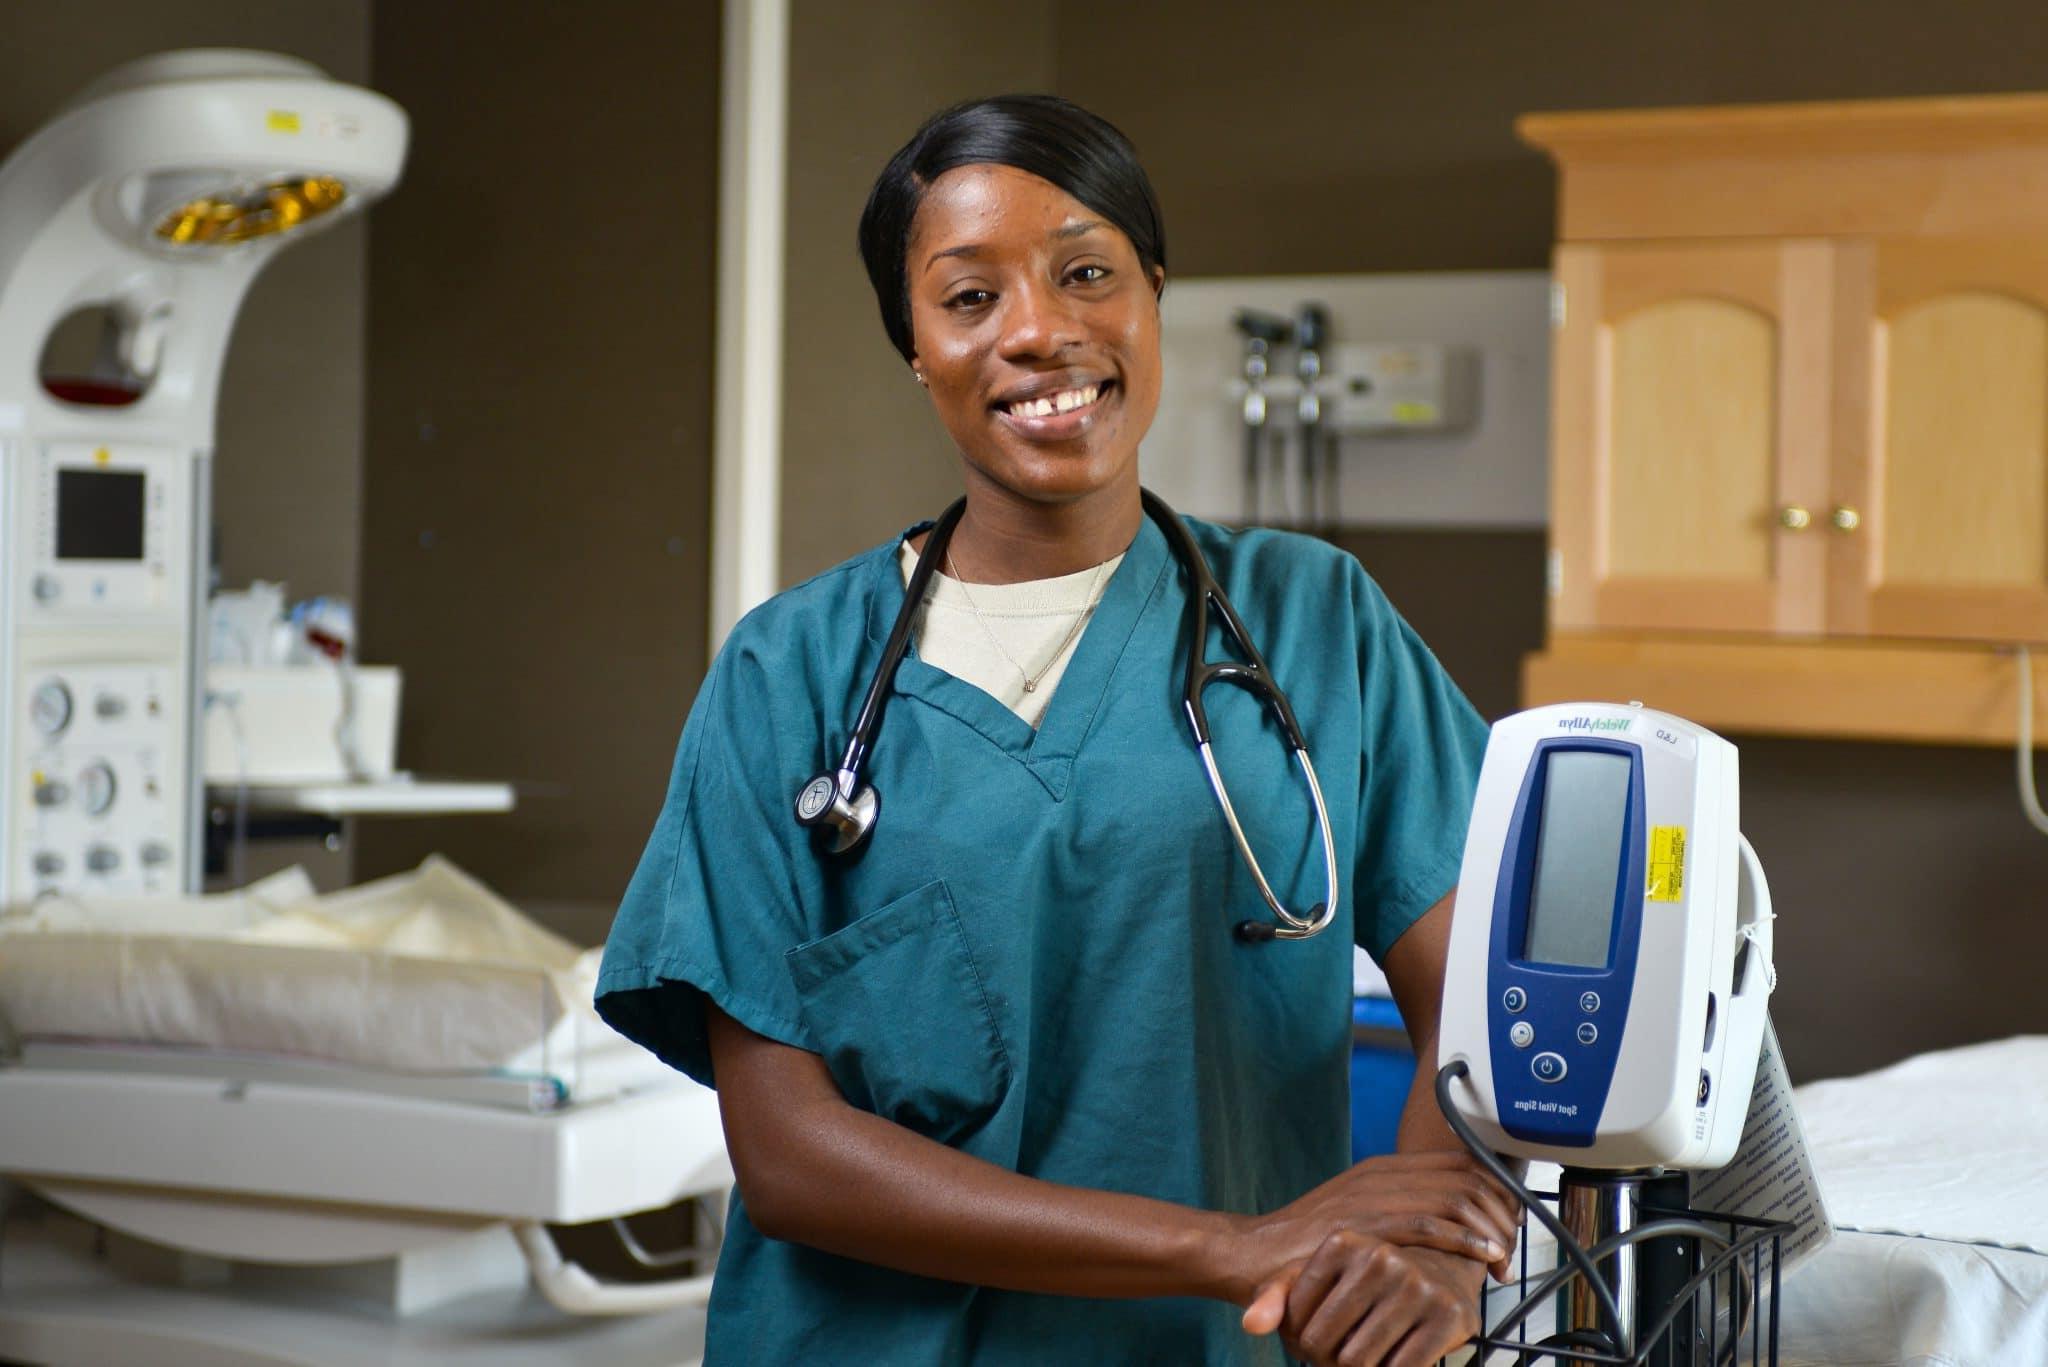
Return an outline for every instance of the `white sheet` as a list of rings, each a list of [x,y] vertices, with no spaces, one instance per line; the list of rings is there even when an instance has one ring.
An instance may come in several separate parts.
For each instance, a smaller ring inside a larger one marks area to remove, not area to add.
[[[1921,1237],[1841,1231],[1830,1246],[1790,1278],[1783,1289],[1780,1367],[2035,1367],[2048,1361],[2048,1256],[1987,1245],[1948,1242]]]
[[[1787,1280],[1783,1292],[1783,1367],[1864,1367],[1900,1363],[1915,1367],[1975,1367],[1979,1364],[2048,1364],[2048,1037],[2028,1036],[1923,1055],[1865,1076],[1810,1084],[1798,1091],[1799,1108],[1838,1234],[1834,1245]]]
[[[2001,1245],[2048,1254],[2048,1036],[2025,1036],[1924,1055],[1861,1077],[1810,1084],[1797,1092],[1799,1111],[1824,1185],[1830,1212],[1838,1228]]]
[[[451,863],[436,856],[411,873],[321,897],[297,870],[218,897],[44,901],[0,920],[0,1019],[18,1039],[86,1040],[274,1054],[406,1072],[549,1071],[575,1085],[578,1053],[590,1062],[577,1092],[614,1091],[646,1072],[650,1057],[609,1030],[590,1006],[598,959],[534,923]]]

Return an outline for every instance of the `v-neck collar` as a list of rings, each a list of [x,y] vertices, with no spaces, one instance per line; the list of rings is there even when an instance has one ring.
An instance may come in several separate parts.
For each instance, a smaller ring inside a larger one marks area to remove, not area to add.
[[[1075,756],[1094,722],[1118,664],[1142,616],[1161,591],[1171,557],[1163,534],[1147,515],[1117,570],[1109,579],[1036,729],[984,690],[918,658],[914,642],[896,670],[892,692],[921,701],[965,724],[1028,769],[1057,801],[1064,798]],[[911,527],[875,557],[868,626],[870,640],[884,643],[906,598],[896,547],[930,523]]]

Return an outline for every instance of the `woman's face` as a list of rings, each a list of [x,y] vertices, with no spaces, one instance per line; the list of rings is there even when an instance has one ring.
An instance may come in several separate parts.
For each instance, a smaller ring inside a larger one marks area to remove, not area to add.
[[[1164,272],[1146,273],[1126,235],[1052,183],[1006,165],[977,164],[951,169],[929,186],[912,225],[906,270],[916,367],[970,471],[1031,502],[1066,502],[1135,480],[1137,447],[1157,407],[1160,382],[1158,293]]]

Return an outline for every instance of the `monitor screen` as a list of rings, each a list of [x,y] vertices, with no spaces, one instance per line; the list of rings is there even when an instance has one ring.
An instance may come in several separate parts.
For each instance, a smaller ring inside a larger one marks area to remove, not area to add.
[[[1549,752],[1522,959],[1529,962],[1589,968],[1607,964],[1626,821],[1632,763],[1628,756],[1610,752],[1562,749]]]
[[[57,524],[56,553],[59,560],[142,560],[145,553],[145,518],[146,474],[136,471],[63,468],[57,471]]]

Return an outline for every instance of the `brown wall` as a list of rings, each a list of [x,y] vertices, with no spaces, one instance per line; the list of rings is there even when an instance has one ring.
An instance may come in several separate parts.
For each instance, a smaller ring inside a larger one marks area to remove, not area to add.
[[[781,583],[793,584],[936,513],[960,493],[958,458],[928,403],[887,341],[855,247],[857,219],[876,173],[926,116],[954,101],[998,91],[1049,89],[1052,82],[1053,4],[1040,0],[993,9],[934,0],[899,0],[886,6],[792,0],[791,27]]]
[[[400,762],[424,773],[517,779],[520,808],[510,816],[358,824],[359,876],[407,867],[437,849],[573,937],[600,939],[659,808],[678,730],[705,665],[711,359],[719,57],[717,4],[639,5],[629,26],[594,22],[577,7],[520,0],[489,5],[379,4],[373,17],[376,84],[412,114],[413,146],[405,184],[372,221],[368,435],[363,526],[365,655],[406,668]]]
[[[1547,266],[1555,199],[1547,163],[1512,138],[1513,117],[1534,110],[1878,97],[2048,88],[2048,27],[2035,0],[1980,0],[1938,7],[1912,0],[1847,0],[1802,4],[1754,0],[1692,0],[1670,5],[1618,0],[1506,5],[1493,0],[1441,0],[1428,4],[1359,3],[1355,0],[1278,0],[1253,7],[1233,0],[1178,0],[1173,5],[1101,6],[1058,0],[1057,89],[1117,122],[1137,143],[1163,200],[1174,271],[1204,276]]]
[[[1548,164],[1512,139],[1512,117],[1526,110],[1910,95],[2048,87],[2048,27],[2028,0],[1936,7],[1896,0],[1849,5],[1585,3],[1507,6],[1472,0],[1401,6],[1299,1],[1252,7],[1212,0],[1148,7],[1099,7],[1059,0],[1057,89],[1120,124],[1138,145],[1163,201],[1174,270],[1209,275],[1532,267],[1547,263],[1555,198]],[[1767,866],[1780,914],[1782,984],[1773,1009],[1796,1077],[1858,1071],[1921,1049],[2048,1027],[2033,967],[2048,958],[2048,924],[2026,892],[2048,874],[2048,845],[2019,816],[2008,755],[1978,751],[1743,738],[1745,828]],[[1523,534],[1417,531],[1345,537],[1489,716],[1514,705],[1518,655],[1542,639],[1541,539]]]

